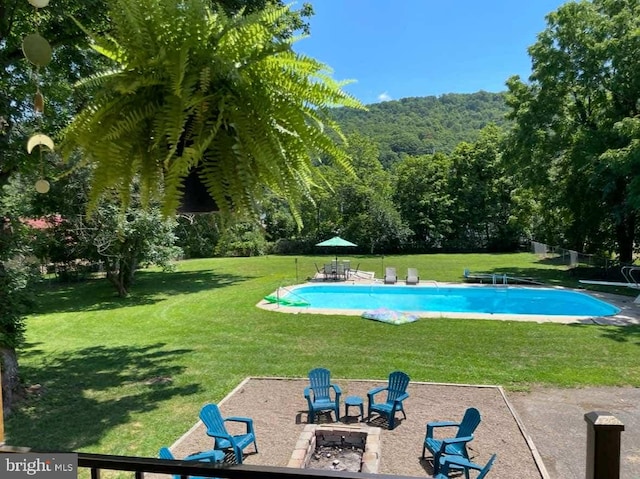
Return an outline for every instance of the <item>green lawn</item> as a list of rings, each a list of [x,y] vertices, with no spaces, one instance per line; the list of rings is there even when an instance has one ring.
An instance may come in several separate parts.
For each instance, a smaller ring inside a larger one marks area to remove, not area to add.
[[[154,456],[162,445],[170,445],[193,424],[203,403],[219,401],[246,376],[279,376],[304,377],[312,367],[327,366],[335,378],[385,378],[391,370],[402,369],[417,381],[498,384],[513,389],[525,389],[534,383],[553,386],[620,385],[640,386],[639,343],[640,328],[471,320],[432,319],[396,327],[351,316],[298,315],[269,312],[254,307],[257,301],[277,288],[306,280],[327,257],[270,257],[181,261],[176,272],[140,271],[131,298],[119,299],[104,280],[75,284],[44,283],[38,298],[38,309],[27,321],[27,346],[18,353],[25,382],[42,385],[42,394],[32,394],[6,423],[7,444],[41,449],[90,451],[117,454]],[[352,264],[381,275],[383,266],[395,266],[402,278],[408,266],[418,268],[422,279],[460,281],[465,266],[474,271],[504,272],[537,278],[553,284],[577,285],[577,281],[560,266],[529,254],[477,255],[454,254],[387,257],[350,257]]]

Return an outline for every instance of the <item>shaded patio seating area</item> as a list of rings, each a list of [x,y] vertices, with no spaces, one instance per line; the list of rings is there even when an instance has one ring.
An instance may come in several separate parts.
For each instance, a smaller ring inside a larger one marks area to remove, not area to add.
[[[351,275],[351,266],[349,260],[341,261],[332,260],[331,262],[323,265],[322,269],[319,269],[316,265],[316,269],[321,275],[321,279],[328,281],[344,281],[349,279]]]

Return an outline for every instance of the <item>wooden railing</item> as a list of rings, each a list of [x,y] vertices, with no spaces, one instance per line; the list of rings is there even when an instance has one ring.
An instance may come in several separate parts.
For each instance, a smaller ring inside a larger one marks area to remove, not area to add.
[[[151,458],[84,453],[78,453],[78,469],[90,469],[91,479],[100,479],[101,471],[107,470],[131,472],[134,479],[144,479],[146,473],[178,475],[185,479],[191,476],[237,479],[328,479],[334,478],[345,479],[425,479],[425,477],[415,478],[408,476],[402,476],[353,472],[306,469],[300,469],[281,467],[246,465],[218,464],[192,461],[159,459]],[[14,453],[37,452],[26,448],[19,448],[7,446],[0,446],[0,453]]]
[[[90,469],[91,479],[100,479],[100,471],[105,470],[132,472],[135,479],[144,479],[145,473],[167,474],[179,476],[183,479],[193,476],[236,479],[374,479],[426,479],[426,477],[417,478],[409,476],[405,476],[339,471],[335,471],[264,466],[221,464],[179,460],[169,460],[150,458],[84,453],[78,453],[78,468]],[[603,411],[594,411],[584,415],[587,425],[587,450],[586,479],[620,479],[620,462],[621,434],[624,430],[624,424],[611,414]],[[0,441],[0,453],[10,453],[45,452],[32,450],[28,448],[20,448],[3,445]]]

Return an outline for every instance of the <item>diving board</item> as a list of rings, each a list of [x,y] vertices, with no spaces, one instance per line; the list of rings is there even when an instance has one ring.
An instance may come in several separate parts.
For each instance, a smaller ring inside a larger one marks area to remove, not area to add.
[[[579,280],[579,282],[584,284],[599,285],[606,286],[623,287],[627,287],[636,289],[640,289],[640,285],[636,283],[620,282],[607,281],[589,280]]]
[[[621,287],[625,287],[635,289],[640,289],[640,285],[632,273],[636,272],[640,272],[640,267],[636,266],[623,266],[621,269],[621,273],[627,281],[625,282],[608,281],[590,280],[579,280],[580,283],[585,284],[602,286]],[[638,295],[633,302],[640,305],[640,295]]]

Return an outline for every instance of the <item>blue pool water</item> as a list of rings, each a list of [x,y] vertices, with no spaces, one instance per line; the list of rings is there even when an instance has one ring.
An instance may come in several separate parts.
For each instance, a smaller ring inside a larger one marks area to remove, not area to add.
[[[308,308],[370,310],[380,308],[386,308],[399,311],[424,312],[474,313],[529,315],[607,316],[616,314],[621,310],[611,305],[581,292],[546,288],[472,286],[428,286],[352,285],[304,285],[288,292],[283,298],[293,301],[303,301],[309,303]]]

